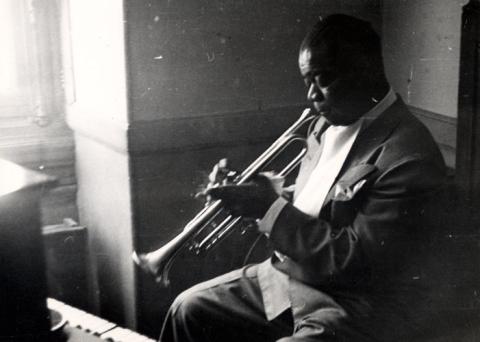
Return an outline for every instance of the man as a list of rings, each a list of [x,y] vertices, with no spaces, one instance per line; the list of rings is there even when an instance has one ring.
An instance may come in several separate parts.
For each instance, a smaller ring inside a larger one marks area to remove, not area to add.
[[[272,258],[260,264],[248,266],[193,287],[180,295],[169,310],[160,341],[408,341],[420,323],[419,313],[428,283],[424,271],[429,255],[428,241],[432,230],[428,224],[429,204],[444,181],[444,162],[438,149],[427,129],[409,113],[401,99],[391,89],[384,74],[379,37],[367,22],[344,15],[332,15],[318,22],[302,43],[299,55],[299,66],[308,90],[307,97],[320,117],[308,138],[309,150],[302,163],[296,183],[293,200],[289,201],[277,194],[268,178],[260,176],[250,183],[242,186],[224,185],[208,190],[209,196],[222,199],[228,209],[243,216],[258,219],[258,229],[267,235],[275,251]]]

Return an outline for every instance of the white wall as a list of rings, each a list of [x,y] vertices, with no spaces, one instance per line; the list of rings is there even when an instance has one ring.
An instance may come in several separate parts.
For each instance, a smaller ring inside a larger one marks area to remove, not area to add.
[[[385,65],[390,82],[396,91],[400,93],[407,104],[427,111],[452,117],[457,117],[457,105],[460,47],[460,38],[462,6],[469,1],[466,0],[385,0],[383,4],[383,34]]]
[[[80,223],[88,228],[88,234],[98,282],[92,286],[100,306],[100,316],[133,329],[136,324],[135,307],[134,266],[130,257],[133,245],[132,209],[129,156],[127,151],[128,103],[125,46],[125,33],[124,0],[70,0],[71,47],[73,76],[73,93],[68,104],[68,122],[75,132],[75,150],[78,191],[78,207]]]

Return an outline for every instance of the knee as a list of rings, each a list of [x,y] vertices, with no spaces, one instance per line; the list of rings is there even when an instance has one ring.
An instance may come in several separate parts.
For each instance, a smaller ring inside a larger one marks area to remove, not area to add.
[[[185,322],[194,320],[196,321],[202,317],[203,317],[205,309],[205,300],[200,292],[192,292],[188,290],[180,294],[176,298],[172,304],[170,309],[170,313],[173,319],[178,322]]]
[[[203,317],[201,313],[202,309],[201,301],[197,293],[188,290],[176,297],[172,304],[163,323],[160,341],[199,341],[198,336],[202,336],[202,327],[204,324],[199,320]]]

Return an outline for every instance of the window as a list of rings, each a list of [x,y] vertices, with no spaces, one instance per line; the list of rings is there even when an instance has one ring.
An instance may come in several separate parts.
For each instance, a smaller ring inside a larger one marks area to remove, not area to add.
[[[74,210],[75,197],[74,146],[73,136],[64,119],[65,99],[65,85],[68,80],[65,72],[66,58],[68,35],[68,0],[0,0],[0,158],[9,160],[34,170],[39,170],[58,179],[57,188],[49,193],[44,218],[44,224],[56,224],[65,217],[76,217]]]
[[[66,2],[61,0],[0,0],[0,113],[1,127],[10,123],[16,125],[23,124],[28,125],[34,122],[41,126],[46,126],[54,118],[60,116],[63,112],[64,104],[62,48],[63,35],[65,23],[64,7]]]

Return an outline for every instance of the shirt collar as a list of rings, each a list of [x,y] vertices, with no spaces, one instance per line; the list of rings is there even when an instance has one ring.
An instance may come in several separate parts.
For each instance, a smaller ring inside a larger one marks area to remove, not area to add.
[[[383,99],[378,102],[377,104],[366,113],[365,113],[363,117],[369,121],[373,121],[376,118],[382,113],[397,100],[397,96],[391,87],[388,92]]]

